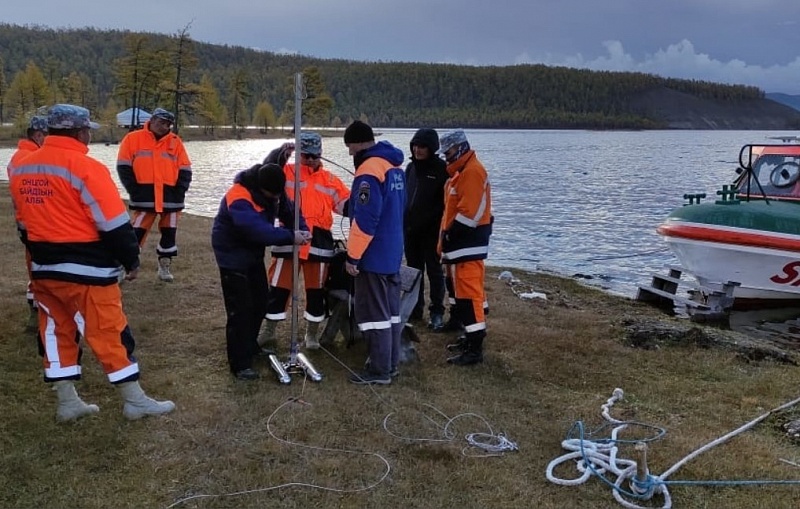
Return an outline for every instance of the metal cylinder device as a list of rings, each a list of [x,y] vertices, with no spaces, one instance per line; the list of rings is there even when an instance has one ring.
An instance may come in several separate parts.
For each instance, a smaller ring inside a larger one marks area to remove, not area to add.
[[[272,353],[269,357],[270,364],[272,368],[276,373],[278,377],[278,381],[282,384],[291,384],[291,378],[276,355]]]
[[[320,382],[323,378],[321,373],[317,371],[313,365],[303,352],[297,353],[297,360],[306,374],[312,381],[316,382]]]

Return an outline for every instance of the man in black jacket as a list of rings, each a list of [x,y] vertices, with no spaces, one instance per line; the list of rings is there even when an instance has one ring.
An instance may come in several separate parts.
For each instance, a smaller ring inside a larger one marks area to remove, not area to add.
[[[444,185],[448,178],[445,162],[436,153],[439,148],[438,134],[434,129],[422,128],[415,133],[410,142],[411,154],[411,161],[406,168],[406,179],[407,199],[404,220],[404,232],[405,254],[407,265],[427,274],[430,286],[429,328],[439,331],[443,326],[445,284],[442,266],[436,251],[440,225],[444,209]],[[423,316],[425,287],[423,277],[420,284],[419,295],[415,308],[411,315],[411,319],[421,320]]]

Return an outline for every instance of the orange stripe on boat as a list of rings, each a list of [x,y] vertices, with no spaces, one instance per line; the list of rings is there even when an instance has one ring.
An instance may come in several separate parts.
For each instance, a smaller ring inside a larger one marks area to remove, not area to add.
[[[738,245],[768,248],[789,251],[800,251],[800,239],[791,239],[762,234],[734,231],[675,223],[669,223],[658,226],[657,232],[663,236]]]

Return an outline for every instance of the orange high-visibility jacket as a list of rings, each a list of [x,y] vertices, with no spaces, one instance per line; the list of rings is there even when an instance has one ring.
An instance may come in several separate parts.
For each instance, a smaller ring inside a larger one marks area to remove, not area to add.
[[[299,257],[304,260],[309,259],[321,261],[330,261],[334,255],[334,242],[331,230],[333,223],[333,212],[343,214],[351,192],[340,179],[321,166],[314,172],[310,166],[300,165],[300,211],[312,235],[311,243],[300,246]],[[294,200],[295,188],[295,164],[286,164],[283,169],[286,176],[286,194],[290,200]],[[280,257],[291,257],[293,246],[277,246],[272,249],[273,256]]]
[[[38,149],[39,147],[36,143],[27,138],[19,140],[17,147],[17,151],[13,154],[7,166],[7,173],[10,181],[10,179],[12,168],[25,156]]]
[[[45,140],[41,148],[22,158],[12,169],[9,185],[23,239],[32,257],[31,279],[52,279],[104,286],[117,283],[121,265],[129,271],[139,266],[139,246],[123,202],[107,168],[103,164],[87,155],[88,147],[76,139],[51,134]]]
[[[492,232],[491,197],[491,190],[487,172],[473,150],[469,150],[457,160],[449,164],[447,168],[450,178],[445,185],[445,209],[441,225],[441,233],[438,249],[442,256],[442,263],[455,263],[464,261],[485,259],[488,255],[489,238]]]
[[[172,212],[184,209],[185,194],[188,190],[192,179],[192,171],[191,164],[181,139],[171,131],[157,141],[150,129],[148,120],[143,129],[129,133],[123,138],[118,152],[117,167],[119,178],[129,195],[129,205],[131,209],[155,212]]]

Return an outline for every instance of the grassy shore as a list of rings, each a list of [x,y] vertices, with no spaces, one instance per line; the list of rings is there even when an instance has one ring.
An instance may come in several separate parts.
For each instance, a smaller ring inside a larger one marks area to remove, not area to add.
[[[518,288],[547,293],[548,300],[522,300],[498,276],[499,269],[489,269],[486,284],[491,305],[485,363],[461,369],[446,365],[444,346],[453,336],[421,332],[420,362],[404,366],[392,386],[373,389],[348,384],[346,366],[359,367],[364,359],[363,344],[349,349],[341,346],[308,354],[326,378],[318,385],[296,377],[290,386],[280,386],[263,360],[256,365],[264,377],[256,382],[237,382],[228,373],[224,350],[224,312],[217,271],[210,246],[210,219],[185,216],[178,234],[181,254],[174,262],[174,284],[157,282],[154,250],[157,232],[147,242],[140,279],[123,285],[126,312],[135,335],[144,389],[156,397],[174,399],[178,409],[169,416],[129,422],[122,417],[120,400],[88,350],[84,358],[84,377],[77,388],[86,401],[99,404],[101,413],[72,424],[55,423],[55,395],[43,382],[34,337],[25,331],[27,314],[23,249],[16,237],[7,186],[0,186],[0,263],[0,338],[0,508],[219,508],[236,507],[445,508],[604,508],[621,507],[597,478],[575,487],[556,486],[545,479],[547,463],[564,453],[560,443],[576,421],[583,420],[588,430],[603,423],[599,408],[619,386],[626,397],[611,410],[612,417],[665,427],[667,436],[650,444],[650,472],[660,474],[695,449],[799,395],[797,367],[773,361],[749,361],[733,351],[690,343],[645,349],[631,347],[626,335],[630,323],[646,321],[680,327],[680,322],[643,305],[548,275],[513,272],[522,280]],[[681,480],[800,479],[800,470],[779,460],[798,461],[798,448],[776,429],[777,419],[771,418],[754,429],[688,463],[669,479]],[[799,486],[744,487],[673,486],[670,490],[675,508],[796,508]],[[489,433],[488,425],[517,443],[520,450],[486,458],[464,453],[466,433]],[[579,476],[573,466],[563,467],[556,472],[567,479]],[[620,457],[634,458],[631,445],[622,445]],[[280,331],[288,349],[287,324]],[[451,417],[452,438],[443,431]],[[662,498],[648,505],[661,508]]]

